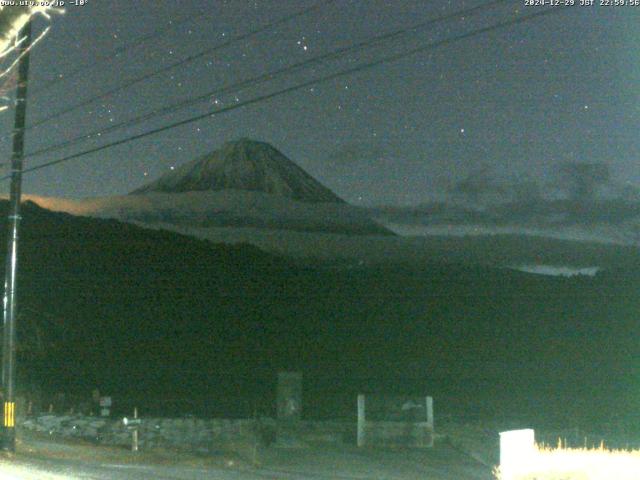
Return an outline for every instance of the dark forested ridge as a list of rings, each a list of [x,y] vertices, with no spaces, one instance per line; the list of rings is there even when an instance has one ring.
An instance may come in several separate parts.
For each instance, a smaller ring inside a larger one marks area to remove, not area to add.
[[[28,203],[24,205],[19,278],[19,353],[21,386],[37,386],[45,391],[101,389],[141,397],[152,395],[205,395],[223,392],[260,392],[277,369],[303,369],[308,387],[356,392],[369,390],[426,391],[443,400],[441,408],[481,411],[552,411],[564,415],[591,413],[597,404],[630,406],[640,397],[637,359],[640,277],[634,258],[626,268],[607,269],[593,277],[543,277],[498,268],[434,262],[418,266],[404,265],[354,266],[299,265],[248,246],[216,245],[177,234],[145,229],[117,222],[55,214]],[[3,222],[0,239],[3,253],[6,233]],[[6,215],[6,202],[1,204],[0,215]]]

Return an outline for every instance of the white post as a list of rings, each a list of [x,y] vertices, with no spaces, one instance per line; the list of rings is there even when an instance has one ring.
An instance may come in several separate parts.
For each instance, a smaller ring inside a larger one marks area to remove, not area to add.
[[[433,432],[434,426],[433,403],[433,399],[431,396],[427,396],[426,399],[426,414],[427,428]]]
[[[527,469],[531,467],[535,459],[535,441],[533,429],[524,429],[520,430],[507,431],[500,433],[500,469],[501,479],[506,480],[510,480],[519,473],[525,473]]]
[[[365,443],[365,425],[366,421],[365,408],[365,395],[360,393],[357,397],[357,447],[363,447]]]
[[[138,452],[139,450],[138,426],[136,424],[132,432],[132,451],[134,452]],[[137,407],[134,407],[134,419],[138,419],[138,411]]]

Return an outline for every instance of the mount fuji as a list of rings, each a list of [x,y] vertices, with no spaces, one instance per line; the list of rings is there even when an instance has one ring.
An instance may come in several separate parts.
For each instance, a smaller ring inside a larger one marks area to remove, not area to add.
[[[223,228],[247,228],[251,229],[356,235],[393,235],[390,231],[377,223],[363,210],[350,205],[269,144],[244,138],[236,141],[225,143],[220,149],[185,164],[165,174],[156,180],[133,191],[129,195],[72,200],[31,196],[27,198],[44,208],[78,215],[113,219],[173,230]]]

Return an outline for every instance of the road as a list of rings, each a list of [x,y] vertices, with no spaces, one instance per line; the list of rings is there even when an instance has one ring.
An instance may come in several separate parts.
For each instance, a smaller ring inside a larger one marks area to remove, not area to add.
[[[261,453],[261,464],[257,467],[245,464],[240,461],[221,458],[202,458],[169,452],[136,454],[113,448],[57,441],[51,439],[30,437],[22,440],[18,445],[18,451],[13,457],[0,459],[0,478],[8,480],[67,480],[76,479],[99,480],[137,480],[146,479],[169,480],[259,480],[270,479],[293,480],[383,480],[489,480],[493,479],[490,469],[447,445],[439,445],[429,450],[360,450],[354,447],[332,447],[293,449],[279,449],[273,448]]]

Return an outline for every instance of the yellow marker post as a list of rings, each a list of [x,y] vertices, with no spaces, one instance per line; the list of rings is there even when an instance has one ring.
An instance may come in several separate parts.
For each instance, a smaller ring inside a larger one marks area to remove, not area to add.
[[[3,424],[5,428],[15,428],[15,402],[5,402],[4,405],[4,424]]]

